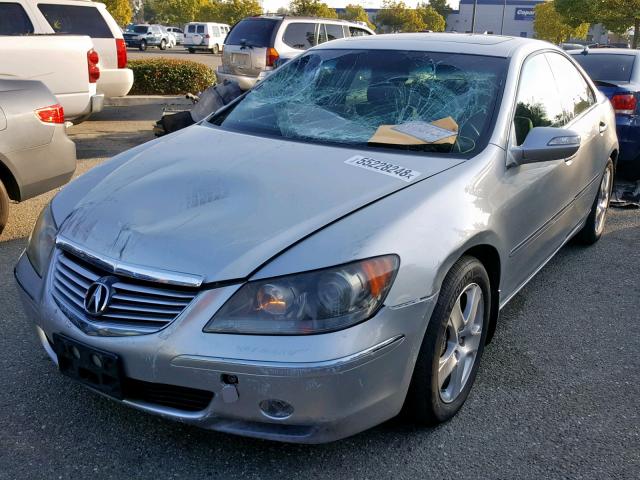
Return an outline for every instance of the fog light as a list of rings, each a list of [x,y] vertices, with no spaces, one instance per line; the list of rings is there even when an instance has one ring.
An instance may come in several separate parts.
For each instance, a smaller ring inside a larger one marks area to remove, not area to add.
[[[294,410],[293,406],[284,401],[276,399],[271,399],[267,400],[264,400],[259,403],[259,406],[263,414],[270,418],[279,419],[283,419],[287,418],[292,415]]]

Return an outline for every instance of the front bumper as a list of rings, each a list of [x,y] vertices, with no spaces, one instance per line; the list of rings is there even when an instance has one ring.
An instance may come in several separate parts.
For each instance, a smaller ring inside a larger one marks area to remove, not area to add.
[[[140,381],[212,391],[213,398],[205,410],[190,412],[127,398],[121,402],[138,409],[213,430],[267,439],[299,443],[322,443],[350,436],[380,423],[396,415],[402,408],[420,346],[435,300],[431,298],[400,308],[383,308],[373,319],[348,329],[332,333],[306,336],[272,336],[205,334],[201,330],[215,312],[236,291],[237,285],[201,292],[182,315],[166,328],[153,334],[130,337],[97,337],[84,334],[66,318],[50,295],[49,278],[39,279],[24,254],[17,264],[15,273],[26,311],[34,322],[40,339],[53,361],[58,361],[50,345],[54,333],[61,334],[93,347],[117,354],[123,359],[125,377]],[[285,418],[275,418],[261,410],[261,402],[269,400],[283,401],[293,407],[293,412]],[[237,378],[237,383],[231,386],[226,380],[231,376]]]

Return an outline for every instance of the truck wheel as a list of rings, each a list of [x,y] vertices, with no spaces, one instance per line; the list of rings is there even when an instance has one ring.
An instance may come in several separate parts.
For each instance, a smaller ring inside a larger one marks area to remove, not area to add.
[[[195,49],[193,48],[188,48],[188,52],[191,54],[194,54],[195,53]]]
[[[166,50],[167,48],[167,44],[166,40],[162,39],[160,43],[159,49],[160,48],[162,50]]]
[[[0,234],[1,234],[7,222],[8,217],[9,203],[9,198],[6,190],[1,180],[0,183]]]
[[[144,40],[142,40],[139,46],[139,50],[141,51],[145,51],[147,48],[147,42]]]
[[[217,55],[219,52],[219,46],[216,44],[215,44],[212,49],[212,53]]]

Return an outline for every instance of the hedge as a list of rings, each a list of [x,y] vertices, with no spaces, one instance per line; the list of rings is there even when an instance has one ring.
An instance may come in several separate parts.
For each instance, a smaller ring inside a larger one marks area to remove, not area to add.
[[[157,58],[158,59],[130,60],[127,66],[132,69],[134,74],[134,84],[129,94],[136,95],[177,95],[189,93],[195,94],[214,84],[216,80],[214,72],[208,67],[202,63],[186,60],[181,60]]]

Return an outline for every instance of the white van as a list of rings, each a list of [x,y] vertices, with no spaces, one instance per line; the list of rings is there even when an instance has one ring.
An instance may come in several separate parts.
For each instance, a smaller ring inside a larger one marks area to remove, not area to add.
[[[127,68],[127,52],[122,32],[104,4],[87,0],[0,0],[0,25],[5,31],[0,30],[0,35],[55,34],[85,35],[91,37],[93,45],[99,56],[100,77],[97,83],[97,92],[108,98],[126,95],[133,85],[133,71]]]
[[[191,22],[185,25],[184,32],[184,47],[188,49],[189,53],[193,53],[197,50],[205,50],[210,51],[215,54],[222,52],[225,39],[230,30],[230,26],[226,24],[207,22]]]

